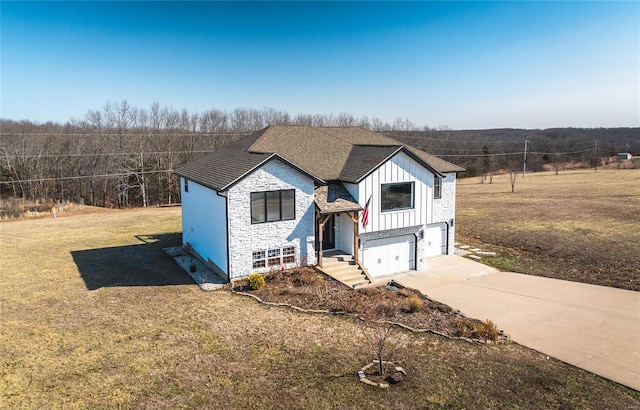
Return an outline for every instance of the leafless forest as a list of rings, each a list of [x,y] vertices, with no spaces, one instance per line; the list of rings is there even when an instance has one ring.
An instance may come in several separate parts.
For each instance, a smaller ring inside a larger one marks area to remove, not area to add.
[[[592,165],[618,152],[640,150],[640,128],[592,129],[452,131],[445,127],[434,128],[416,125],[408,119],[398,118],[392,123],[365,116],[358,118],[346,113],[314,115],[306,114],[290,115],[272,108],[254,109],[237,109],[230,112],[214,109],[200,113],[191,113],[154,104],[147,108],[137,108],[124,101],[106,103],[102,109],[88,111],[83,119],[73,119],[64,124],[49,122],[43,124],[5,119],[0,120],[0,194],[3,199],[18,198],[30,201],[78,201],[91,205],[107,207],[152,206],[179,202],[179,180],[170,172],[179,166],[216,150],[235,139],[272,124],[299,124],[323,126],[362,126],[391,136],[465,167],[470,175],[492,175],[500,169],[521,169],[526,149],[528,170],[541,170],[544,164],[563,164],[569,162],[585,162]]]

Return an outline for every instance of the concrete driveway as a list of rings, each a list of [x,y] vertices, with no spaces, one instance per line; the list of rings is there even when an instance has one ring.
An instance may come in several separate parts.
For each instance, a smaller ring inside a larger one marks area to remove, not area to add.
[[[511,336],[513,341],[632,388],[640,391],[640,292],[631,291],[500,271],[457,255],[451,255],[429,259],[427,270],[400,274],[395,280],[404,286],[417,288],[430,298],[445,303],[469,316],[483,320],[490,319]]]

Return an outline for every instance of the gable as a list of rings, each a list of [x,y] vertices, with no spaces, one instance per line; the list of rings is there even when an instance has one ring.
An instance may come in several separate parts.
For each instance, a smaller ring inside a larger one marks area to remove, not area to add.
[[[421,158],[416,155],[410,150],[403,146],[354,146],[348,161],[343,170],[340,179],[346,182],[358,183],[398,154],[402,153],[413,159],[415,163],[425,168],[431,173],[442,177],[443,175],[431,166]]]
[[[412,147],[408,147],[393,139],[361,127],[319,127],[292,125],[290,126],[270,126],[235,142],[201,159],[188,164],[178,169],[174,173],[218,191],[225,190],[256,168],[275,157],[287,163],[295,169],[306,174],[320,184],[330,180],[339,180],[347,182],[358,182],[383,164],[385,160],[401,150],[434,174],[441,175],[447,172],[462,172],[463,168]]]

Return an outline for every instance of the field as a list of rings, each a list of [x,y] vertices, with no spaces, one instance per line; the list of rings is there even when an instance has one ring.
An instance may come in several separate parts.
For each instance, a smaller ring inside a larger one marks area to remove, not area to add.
[[[498,251],[498,257],[484,258],[484,262],[504,270],[640,291],[640,197],[640,170],[599,170],[595,173],[592,169],[560,172],[530,173],[524,178],[518,177],[513,194],[507,176],[495,176],[492,184],[479,184],[479,178],[471,178],[460,181],[457,192],[457,241]]]
[[[286,308],[269,307],[227,291],[203,292],[161,251],[162,247],[179,244],[180,208],[117,211],[99,210],[92,214],[0,223],[2,279],[0,286],[0,408],[40,409],[45,408],[259,408],[396,408],[629,408],[640,405],[638,393],[515,344],[483,345],[450,340],[434,335],[395,331],[391,341],[397,349],[393,358],[407,370],[410,378],[386,391],[361,384],[354,373],[374,357],[359,321],[346,317],[299,313]]]

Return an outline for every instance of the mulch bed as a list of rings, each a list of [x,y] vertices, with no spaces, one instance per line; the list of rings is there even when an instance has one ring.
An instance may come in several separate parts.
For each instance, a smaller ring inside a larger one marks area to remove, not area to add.
[[[430,300],[414,289],[403,289],[393,286],[371,287],[354,290],[318,270],[308,267],[304,267],[283,271],[274,271],[264,275],[266,285],[258,290],[251,290],[246,280],[235,282],[232,291],[254,295],[264,302],[290,305],[307,310],[321,310],[337,313],[354,314],[365,320],[378,321],[386,321],[400,324],[415,330],[428,331],[455,338],[459,337],[487,341],[496,341],[503,338],[494,324],[468,318],[444,304]],[[415,299],[420,299],[422,307],[417,309]],[[415,307],[411,310],[411,302]]]

